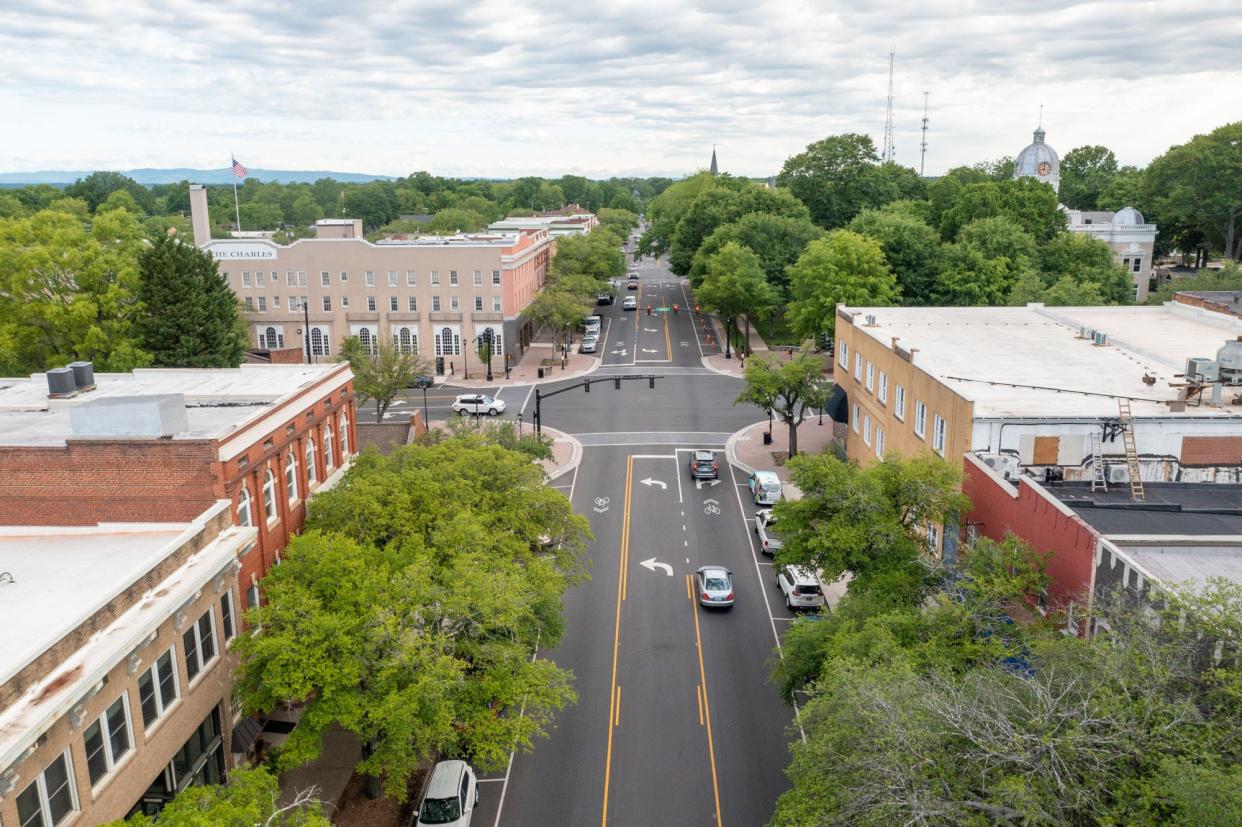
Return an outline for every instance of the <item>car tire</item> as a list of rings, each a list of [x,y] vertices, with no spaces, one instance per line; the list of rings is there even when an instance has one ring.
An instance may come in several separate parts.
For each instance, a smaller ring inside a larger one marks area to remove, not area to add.
[[[458,412],[459,416],[467,416],[469,412],[465,409],[463,408],[464,409],[459,409]]]
[[[788,610],[794,611],[794,608],[791,597],[792,596],[786,595],[786,605]]]
[[[488,416],[498,416],[500,412],[494,408],[490,408],[488,411]]]

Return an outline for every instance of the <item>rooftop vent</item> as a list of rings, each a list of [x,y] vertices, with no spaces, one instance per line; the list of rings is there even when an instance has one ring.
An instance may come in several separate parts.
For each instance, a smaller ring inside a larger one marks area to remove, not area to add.
[[[184,395],[180,394],[100,398],[70,408],[71,431],[75,437],[128,437],[167,438],[189,430]]]
[[[1236,340],[1226,342],[1217,352],[1217,360],[1219,381],[1229,384],[1242,384],[1242,336]]]
[[[872,314],[869,314],[865,316],[866,326],[872,327],[876,326],[876,316]]]
[[[67,399],[76,396],[78,391],[77,385],[74,379],[74,372],[69,367],[51,369],[46,372],[48,387],[48,399]]]
[[[1187,360],[1185,371],[1185,377],[1189,380],[1202,383],[1218,381],[1218,361],[1205,357],[1192,357]]]
[[[76,387],[79,392],[86,392],[92,390],[96,387],[93,374],[93,363],[89,361],[75,361],[66,366],[72,370]]]
[[[1095,329],[1085,326],[1081,326],[1077,338],[1086,339],[1094,339],[1095,333]]]
[[[1094,331],[1093,344],[1096,346],[1105,346],[1108,342],[1108,335],[1101,331]]]

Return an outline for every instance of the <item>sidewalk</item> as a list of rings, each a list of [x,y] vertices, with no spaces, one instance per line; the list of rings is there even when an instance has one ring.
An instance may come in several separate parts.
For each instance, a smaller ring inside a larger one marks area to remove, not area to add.
[[[454,358],[456,372],[436,379],[441,382],[463,387],[487,387],[538,384],[585,376],[600,368],[601,361],[598,357],[571,350],[568,355],[567,366],[562,370],[558,351],[550,343],[531,343],[518,361],[510,364],[510,379],[505,379],[503,358],[492,357],[493,382],[486,381],[486,364],[478,364],[477,357],[471,360],[468,369],[470,379],[463,378],[462,365]],[[544,360],[555,360],[555,365],[544,366],[546,376],[542,380],[538,378],[538,371]]]
[[[726,443],[726,455],[730,461],[749,472],[756,471],[774,471],[786,487],[787,492],[796,490],[790,483],[790,471],[783,463],[788,454],[788,427],[777,419],[772,422],[772,445],[763,445],[763,436],[768,430],[769,423],[765,420],[749,426],[733,434]],[[817,454],[822,452],[833,439],[836,428],[841,428],[843,435],[845,426],[824,415],[821,426],[819,415],[807,417],[797,430],[799,454]]]

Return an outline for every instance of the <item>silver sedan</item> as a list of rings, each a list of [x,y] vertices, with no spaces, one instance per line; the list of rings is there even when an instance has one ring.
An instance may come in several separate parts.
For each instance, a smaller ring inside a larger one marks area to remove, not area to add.
[[[732,572],[720,566],[705,566],[698,569],[696,573],[699,601],[702,606],[711,607],[730,608],[734,602],[734,593],[732,579]]]

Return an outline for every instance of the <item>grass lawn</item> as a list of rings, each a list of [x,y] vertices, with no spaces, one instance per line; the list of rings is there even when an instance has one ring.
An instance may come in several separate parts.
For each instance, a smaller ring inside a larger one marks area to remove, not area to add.
[[[782,312],[778,312],[774,317],[766,319],[753,319],[751,324],[769,347],[787,345],[796,346],[801,344],[799,336],[790,329]]]

